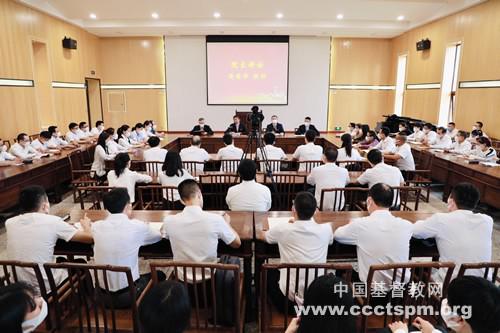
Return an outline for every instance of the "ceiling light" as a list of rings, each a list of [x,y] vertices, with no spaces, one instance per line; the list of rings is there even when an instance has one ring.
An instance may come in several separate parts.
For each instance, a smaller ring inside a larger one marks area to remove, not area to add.
[[[337,19],[342,20],[344,17],[344,15],[342,14],[338,14],[336,17]]]
[[[218,12],[214,12],[213,15],[214,18],[220,18],[221,16],[222,15]]]
[[[90,13],[89,17],[91,18],[89,19],[95,19],[93,20],[97,19],[97,17],[95,13]]]
[[[151,15],[153,19],[158,19],[159,18],[159,14],[155,12],[154,11]]]
[[[397,17],[398,22],[399,21],[403,21],[405,18],[405,16],[403,15],[401,15]]]
[[[282,19],[284,17],[283,13],[280,12],[276,14],[276,18],[278,19]]]

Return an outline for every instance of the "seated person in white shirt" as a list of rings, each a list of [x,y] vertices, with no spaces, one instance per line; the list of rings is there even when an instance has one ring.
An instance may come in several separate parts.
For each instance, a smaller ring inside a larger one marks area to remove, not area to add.
[[[36,158],[40,158],[42,154],[37,151],[31,146],[29,136],[25,133],[20,133],[17,137],[17,142],[13,144],[10,150],[10,154],[22,160],[27,160]]]
[[[178,152],[173,151],[169,151],[166,155],[159,178],[160,182],[162,186],[170,186],[177,187],[183,181],[187,179],[193,179],[193,177],[187,170],[183,168],[182,160]],[[164,191],[164,200],[174,203],[175,210],[180,210],[184,208],[184,206],[180,200],[180,198],[178,190],[174,190],[173,192],[168,191]]]
[[[312,130],[310,130],[305,133],[305,144],[297,147],[293,155],[293,159],[300,162],[311,161],[320,161],[322,157],[323,149],[320,145],[315,145],[314,142],[316,137],[316,133]],[[305,163],[301,163],[298,171],[306,171],[306,167]]]
[[[257,160],[262,161],[266,159],[270,161],[270,167],[271,171],[276,172],[280,171],[281,166],[281,162],[275,162],[278,160],[286,160],[287,157],[282,148],[274,146],[276,138],[275,133],[269,132],[264,135],[264,139],[265,145],[262,149],[258,148],[256,152]],[[260,162],[260,171],[266,172],[266,162]]]
[[[438,149],[450,149],[453,145],[452,139],[447,134],[447,130],[443,127],[438,127],[437,130],[437,135],[433,145],[432,143],[429,148]]]
[[[293,217],[289,222],[280,223],[275,225],[265,232],[265,238],[267,243],[272,244],[278,244],[280,253],[280,263],[311,264],[324,264],[327,260],[328,246],[333,243],[333,232],[331,223],[316,223],[313,217],[316,210],[317,204],[316,200],[312,194],[308,192],[300,192],[296,195],[292,209]],[[284,307],[286,296],[293,303],[299,301],[303,300],[304,290],[309,286],[305,286],[305,271],[301,270],[299,280],[298,293],[295,295],[295,270],[290,270],[289,293],[286,295],[286,270],[279,272],[275,270],[268,271],[267,286],[268,294],[272,302],[280,311],[284,311]],[[314,270],[310,270],[308,282],[310,284],[313,280]]]
[[[372,149],[377,149],[382,151],[382,153],[393,153],[396,151],[396,147],[393,139],[389,136],[390,134],[390,129],[387,127],[382,127],[379,131],[379,143]]]
[[[203,196],[198,184],[195,180],[189,179],[180,183],[178,187],[180,197],[185,205],[185,208],[180,213],[173,215],[169,215],[164,218],[162,229],[162,233],[164,237],[169,239],[171,244],[174,261],[186,261],[204,263],[217,263],[217,251],[219,240],[233,248],[239,248],[241,245],[241,241],[238,235],[230,225],[230,218],[228,214],[221,215],[203,211]],[[193,279],[192,273],[188,272],[187,280],[191,282]],[[201,271],[197,276],[197,280],[201,280]],[[204,276],[210,278],[210,272]]]
[[[92,136],[96,136],[97,137],[105,128],[104,122],[102,120],[98,120],[97,122],[96,120],[95,127],[90,131],[90,135]]]
[[[136,296],[139,297],[151,280],[151,272],[140,276],[138,259],[140,247],[159,242],[161,238],[160,230],[152,228],[148,223],[132,218],[132,207],[127,189],[123,188],[116,188],[104,194],[103,199],[104,208],[110,213],[105,219],[92,223],[92,233],[94,240],[94,264],[99,265],[125,266],[130,267],[136,290]],[[131,305],[131,301],[128,288],[128,283],[125,273],[107,272],[108,284],[111,293],[110,298],[115,308],[126,308]],[[100,287],[105,289],[102,273],[100,273]],[[165,279],[164,273],[157,273],[160,281]]]
[[[457,135],[455,137],[455,141],[450,149],[447,149],[446,152],[449,152],[455,154],[467,155],[471,153],[472,147],[471,143],[467,140],[468,134],[464,131],[458,131]]]
[[[321,208],[321,198],[323,189],[336,188],[343,188],[351,181],[347,169],[337,166],[335,162],[337,161],[338,151],[334,148],[328,148],[324,150],[322,158],[324,164],[317,167],[313,168],[307,178],[307,183],[315,187],[315,197],[319,208]],[[340,197],[333,192],[325,193],[322,211],[342,210],[344,206],[344,196],[342,195],[334,208],[334,198]],[[350,134],[346,133],[344,135],[350,136]]]
[[[429,146],[430,146],[436,143],[437,139],[437,134],[434,130],[434,126],[430,123],[426,123],[423,127],[424,137],[422,141],[423,144]]]
[[[458,333],[495,333],[500,332],[500,322],[498,319],[500,316],[500,288],[490,281],[481,277],[471,276],[465,275],[452,280],[447,291],[447,297],[442,300],[440,312],[442,318],[447,327],[453,332]],[[408,327],[408,324],[399,321],[389,325],[390,332],[397,333],[419,332],[426,333],[435,333],[448,332],[448,330],[440,328],[436,329],[430,322],[425,320],[418,316],[412,323],[412,327]],[[417,330],[413,329],[414,326]]]
[[[413,133],[408,136],[408,141],[415,142],[421,142],[423,141],[425,137],[425,133],[423,131],[423,127],[421,124],[417,123],[413,125]]]
[[[260,212],[267,211],[271,208],[272,202],[271,193],[268,187],[255,181],[257,167],[253,160],[245,159],[240,162],[238,169],[238,173],[242,182],[229,188],[226,197],[226,202],[230,210],[235,211],[258,211]]]
[[[357,246],[358,272],[360,282],[366,282],[369,268],[373,265],[408,262],[409,258],[410,240],[412,236],[413,228],[412,223],[406,220],[393,216],[389,210],[392,205],[394,197],[391,187],[386,184],[381,183],[377,183],[370,188],[366,202],[368,211],[370,215],[366,217],[356,218],[352,220],[347,224],[336,229],[334,233],[334,239],[339,243]],[[392,279],[392,273],[382,271],[375,274],[374,281],[379,282],[385,282],[387,289]],[[357,280],[354,276],[352,280]]]
[[[50,147],[61,148],[71,148],[76,147],[76,145],[70,144],[65,140],[61,138],[61,134],[57,126],[53,125],[48,127],[48,132],[50,133],[51,137],[48,143]]]
[[[242,149],[234,146],[233,142],[233,138],[231,134],[227,133],[223,135],[223,140],[225,147],[219,149],[217,153],[217,160],[221,160],[221,164],[220,171],[227,172],[236,172],[236,169],[234,167],[234,163],[224,162],[224,160],[232,160],[241,159],[244,153]]]
[[[59,152],[54,146],[50,146],[49,144],[51,137],[50,133],[47,131],[44,131],[40,132],[39,137],[31,142],[31,146],[40,153],[44,154],[49,152],[49,150],[53,150],[53,152]]]
[[[456,135],[458,134],[458,130],[456,127],[456,126],[455,122],[449,122],[447,128],[446,134],[453,140],[455,140]]]
[[[122,146],[117,143],[118,138],[118,134],[116,133],[114,128],[110,127],[105,130],[105,132],[109,134],[112,138],[112,140],[107,141],[108,153],[111,154],[117,154],[122,152],[126,152],[129,150],[128,149]]]
[[[106,172],[106,168],[105,161],[114,159],[115,155],[109,152],[108,143],[113,138],[104,130],[99,136],[97,142],[94,153],[94,158],[93,162],[91,166],[91,170],[95,172],[97,179],[101,180],[105,180]]]
[[[395,161],[398,168],[403,171],[411,171],[415,170],[415,164],[411,149],[411,146],[407,142],[407,137],[401,134],[397,134],[395,139],[396,145],[396,150],[394,153],[384,154],[384,159],[387,160]]]
[[[462,263],[470,263],[487,262],[491,261],[492,249],[492,243],[493,221],[491,217],[484,214],[474,212],[480,198],[479,190],[473,185],[469,183],[459,183],[452,190],[448,199],[448,213],[437,213],[425,220],[416,222],[413,227],[413,233],[415,238],[435,238],[440,256],[440,261],[450,261],[456,264],[454,276],[458,273],[458,269]],[[469,275],[483,276],[483,271],[468,271]],[[444,280],[444,275],[442,271],[433,278],[442,281]]]
[[[140,146],[138,142],[137,142],[131,138],[131,133],[132,131],[129,125],[124,124],[119,128],[117,132],[118,136],[118,144],[123,147],[129,149],[134,147],[135,146]]]
[[[353,140],[352,136],[348,133],[344,133],[341,137],[342,144],[340,149],[338,149],[338,155],[337,159],[339,162],[346,161],[358,161],[363,160],[363,159],[356,148],[353,148],[352,140]],[[339,163],[340,166],[345,166],[345,163]]]
[[[128,192],[130,198],[130,202],[133,203],[135,202],[135,188],[137,183],[152,183],[152,178],[150,175],[138,173],[138,172],[130,170],[130,158],[128,153],[120,153],[115,156],[114,162],[114,170],[109,171],[107,175],[108,183],[110,187],[117,187],[126,188]]]
[[[191,146],[181,149],[180,156],[183,161],[196,162],[200,162],[204,163],[210,160],[210,156],[207,151],[203,148],[201,148],[201,140],[200,136],[194,135],[191,139]],[[196,164],[196,171],[201,173],[204,169],[204,164]]]
[[[131,132],[130,139],[137,143],[138,144],[143,144],[147,141],[148,137],[144,125],[141,123],[137,123]]]
[[[145,132],[148,138],[153,136],[157,136],[155,130],[155,128],[153,128],[154,124],[152,120],[147,120],[143,122],[145,123],[144,124]]]
[[[494,148],[492,147],[491,142],[489,138],[483,136],[476,139],[477,143],[475,149],[471,151],[470,156],[474,158],[482,161],[486,161],[490,162],[494,161],[498,159],[497,154]]]
[[[166,149],[162,148],[159,146],[161,142],[159,137],[155,136],[151,136],[147,141],[150,148],[144,151],[143,154],[144,161],[149,161],[164,162],[168,151]]]
[[[483,136],[488,137],[483,129],[483,122],[479,121],[476,121],[472,128],[472,131],[476,130],[477,131],[481,131],[481,136]]]
[[[7,151],[8,149],[6,145],[3,141],[4,140],[0,139],[0,166],[7,166],[14,165],[16,162],[16,157]]]
[[[398,127],[398,133],[402,135],[407,136],[407,137],[413,133],[409,127],[409,124],[406,122],[401,122]]]
[[[79,129],[77,132],[77,134],[79,138],[79,140],[86,141],[90,141],[91,133],[90,135],[89,125],[87,124],[88,123],[83,121],[78,124]]]
[[[67,242],[72,241],[84,243],[93,243],[90,222],[86,217],[80,221],[82,229],[78,229],[70,224],[65,222],[58,216],[50,215],[50,205],[45,190],[39,186],[30,186],[21,190],[19,197],[19,205],[23,214],[8,219],[5,224],[7,239],[7,259],[12,260],[26,262],[33,262],[39,264],[47,287],[49,287],[43,267],[44,263],[55,263],[54,250],[57,240],[61,239]],[[37,285],[37,280],[30,269],[17,268],[17,276],[19,280],[24,280],[35,286]],[[63,282],[67,275],[64,270],[54,270],[54,277],[57,285]]]
[[[470,134],[470,135],[467,140],[473,145],[477,144],[477,140],[478,138],[483,136],[483,132],[480,130],[472,130]]]
[[[65,136],[65,140],[69,143],[73,144],[73,145],[77,146],[80,141],[80,138],[78,134],[79,128],[77,123],[71,122],[68,126],[69,130],[66,134]]]

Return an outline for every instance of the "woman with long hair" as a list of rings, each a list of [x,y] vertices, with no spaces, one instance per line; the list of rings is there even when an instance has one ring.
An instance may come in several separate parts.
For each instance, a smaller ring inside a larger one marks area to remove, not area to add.
[[[117,143],[118,141],[118,134],[116,133],[114,128],[110,127],[105,130],[112,138],[112,140],[108,141],[107,145],[108,147],[108,152],[111,154],[117,154],[121,152],[124,152],[128,150],[127,148],[123,147]]]
[[[357,150],[358,149],[353,149],[352,140],[352,136],[347,133],[346,133],[341,136],[342,145],[340,149],[338,149],[338,154],[337,161],[359,161],[363,159]]]
[[[114,170],[112,170],[108,173],[107,178],[109,186],[116,187],[122,187],[127,188],[131,203],[135,202],[135,189],[136,183],[148,183],[152,182],[152,177],[148,175],[143,174],[130,170],[130,166],[131,162],[128,153],[120,153],[115,157],[114,166]]]
[[[128,125],[124,124],[119,128],[117,132],[118,138],[118,144],[123,147],[128,149],[132,148],[134,144],[137,144],[130,138],[132,129]]]
[[[106,174],[105,163],[106,160],[113,160],[115,156],[114,154],[110,154],[108,147],[108,142],[113,139],[105,130],[99,135],[95,149],[94,156],[94,160],[90,169],[96,173],[96,178],[103,180]]]
[[[173,186],[177,187],[183,180],[189,179],[193,179],[192,175],[185,169],[183,169],[182,160],[179,153],[173,151],[169,151],[166,156],[162,168],[162,172],[159,177],[161,182],[162,186]],[[164,194],[164,199],[167,201],[174,202],[176,209],[183,209],[183,204],[181,203],[179,194],[177,190],[175,190],[172,198],[166,191]]]
[[[366,135],[363,141],[362,141],[357,144],[357,147],[361,149],[367,149],[375,147],[379,142],[376,132],[372,130],[369,130]]]

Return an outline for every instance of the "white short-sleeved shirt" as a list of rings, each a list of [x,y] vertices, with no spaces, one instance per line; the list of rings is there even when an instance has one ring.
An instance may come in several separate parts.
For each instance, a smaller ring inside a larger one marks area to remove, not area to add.
[[[113,140],[109,140],[106,144],[108,149],[108,153],[111,155],[115,155],[122,152],[126,152],[128,150],[117,143],[117,142]]]
[[[135,219],[130,219],[126,214],[110,214],[105,220],[97,221],[92,224],[92,232],[94,240],[94,260],[96,265],[109,265],[130,267],[134,282],[140,277],[138,264],[139,250],[141,246],[152,244],[161,240],[161,235],[159,231],[152,228],[146,223]],[[118,291],[129,286],[125,274],[120,273],[111,272],[107,274],[110,291]],[[100,277],[101,287],[104,287],[102,278]]]
[[[116,172],[113,170],[109,171],[107,175],[108,184],[112,187],[120,187],[127,188],[127,191],[130,197],[130,202],[135,202],[135,189],[136,183],[149,183],[152,181],[152,177],[148,175],[137,173],[139,172],[132,171],[127,168],[120,174],[119,178],[116,176]]]
[[[166,156],[168,152],[166,149],[159,147],[154,147],[144,151],[143,156],[145,161],[149,161],[164,162]]]
[[[407,143],[402,144],[404,145],[398,146],[397,145],[396,151],[395,153],[401,157],[396,162],[396,166],[401,170],[415,170],[415,164],[411,149],[411,146]]]
[[[0,161],[8,161],[15,160],[16,157],[8,152],[6,151],[0,151]]]
[[[358,178],[357,182],[363,185],[368,184],[369,188],[378,183],[383,183],[392,187],[397,187],[404,183],[404,179],[401,172],[397,167],[391,166],[382,162],[367,170]],[[398,205],[400,203],[399,196],[394,195],[394,205]]]
[[[59,137],[52,136],[50,140],[48,142],[49,147],[56,147],[61,146],[68,145],[68,142]]]
[[[177,176],[177,175],[171,177],[167,176],[164,172],[161,172],[159,176],[160,182],[162,186],[173,186],[178,187],[179,184],[183,181],[187,179],[193,179],[193,177],[186,169],[182,169],[182,173],[183,172],[181,176]],[[164,193],[164,198],[169,201],[176,201],[180,200],[180,196],[178,192],[178,190],[174,190],[173,193],[173,198],[171,198],[169,194],[165,190]]]
[[[421,142],[423,141],[425,137],[425,133],[421,130],[417,131],[407,137],[408,141],[412,141]]]
[[[132,144],[136,144],[136,142],[132,142],[132,140],[124,135],[121,135],[123,136],[119,138],[118,143],[121,146],[128,149],[129,148],[130,148],[134,145]]]
[[[338,166],[334,163],[326,163],[326,164],[313,168],[307,178],[308,184],[315,186],[315,196],[318,207],[321,207],[321,193],[322,189],[333,188],[344,188],[349,183],[350,179],[347,169]],[[341,210],[344,205],[344,195],[339,201],[336,207],[333,207],[334,203],[333,204],[335,193],[325,193],[323,210]]]
[[[451,132],[447,129],[447,134],[450,138],[455,139],[455,138],[458,133],[458,129],[454,128]]]
[[[226,197],[226,202],[230,210],[235,211],[268,211],[271,207],[272,204],[271,193],[268,187],[259,183],[254,180],[250,181],[243,181],[239,184],[233,186],[228,189]]]
[[[486,161],[492,161],[496,159],[497,155],[497,154],[494,148],[490,147],[485,151],[480,150],[482,149],[477,148],[473,150],[472,150],[470,155],[480,157],[480,158],[485,160]]]
[[[76,142],[80,140],[80,138],[77,133],[73,133],[72,131],[68,131],[65,136],[65,140],[68,142],[72,142],[76,141]]]
[[[180,154],[182,161],[206,162],[210,160],[210,156],[206,150],[197,146],[192,146],[181,149]],[[196,165],[196,170],[199,171],[203,171],[204,167],[203,165],[199,164]]]
[[[357,256],[359,268],[359,277],[362,282],[366,282],[370,266],[381,264],[408,262],[409,258],[410,240],[412,236],[413,228],[412,223],[408,221],[394,216],[387,210],[378,210],[373,212],[368,216],[351,220],[349,224],[343,226],[336,229],[334,233],[334,238],[337,242],[357,246]],[[392,276],[386,272],[375,272],[374,281],[381,282],[385,282],[388,287],[392,280]]]
[[[98,176],[103,176],[106,174],[106,170],[105,161],[108,160],[113,160],[115,156],[114,154],[110,154],[104,150],[104,149],[101,145],[97,145],[94,152],[94,160],[92,164],[91,169],[93,171],[95,171]]]
[[[338,149],[338,152],[337,161],[341,162],[342,161],[359,161],[363,160],[359,152],[356,148],[353,147],[351,151],[351,156],[348,156],[345,148],[342,148]]]
[[[90,135],[93,136],[97,136],[101,134],[103,130],[96,127],[93,127],[91,131],[90,130]]]
[[[331,223],[318,224],[312,219],[309,220],[300,220],[293,223],[281,223],[277,224],[271,228],[265,234],[266,241],[271,244],[278,244],[281,263],[316,263],[321,264],[326,263],[328,250],[328,246],[333,243],[333,233]],[[305,287],[305,270],[300,271],[298,294],[299,295],[295,295],[295,270],[290,270],[289,293],[287,296],[293,302],[297,296],[299,299],[303,299],[303,292]],[[286,292],[286,270],[281,270],[280,275],[279,286],[284,296]],[[315,279],[311,278],[315,275],[314,270],[309,271],[308,285]],[[318,272],[319,276],[323,272]]]
[[[378,149],[384,153],[394,153],[396,150],[395,140],[390,137],[387,137],[383,140],[379,141],[379,143],[372,149]]]
[[[200,206],[186,206],[183,211],[175,215],[165,216],[162,231],[164,237],[170,240],[173,253],[173,259],[176,261],[189,261],[203,263],[217,263],[217,250],[219,238],[228,245],[235,241],[236,236],[233,231],[221,215],[211,213],[203,211]],[[187,281],[193,281],[192,272],[187,272]],[[201,280],[201,271],[196,274],[197,280]],[[183,280],[183,272],[179,271],[181,280]],[[210,277],[210,271],[204,277]]]
[[[217,155],[217,159],[220,160],[228,160],[241,159],[244,153],[242,149],[234,146],[235,145],[231,144],[219,149]],[[236,170],[228,163],[221,162],[221,171],[228,172],[235,172],[238,170]]]
[[[432,145],[436,143],[437,139],[438,136],[436,132],[431,130],[426,135],[424,131],[424,140],[426,140],[429,145]]]
[[[492,253],[492,242],[493,220],[490,216],[466,210],[457,210],[449,213],[437,213],[425,220],[416,222],[413,226],[413,237],[422,239],[429,238],[435,238],[439,252],[440,257],[440,261],[450,261],[455,263],[454,277],[455,277],[462,263],[470,263],[487,262],[491,261]],[[484,276],[482,270],[471,270],[469,275]],[[441,270],[437,276],[443,282],[445,274]]]
[[[31,146],[36,150],[38,150],[45,151],[49,149],[48,141],[44,143],[43,143],[37,138],[31,142]]]
[[[453,143],[451,137],[446,134],[441,137],[438,135],[436,135],[436,138],[434,142],[431,146],[431,148],[440,149],[448,149],[452,147],[453,145]]]
[[[21,159],[25,159],[32,158],[39,156],[39,153],[30,145],[29,144],[23,147],[18,143],[14,143],[16,144],[13,144],[10,150],[10,153],[15,156]]]
[[[39,263],[46,287],[49,291],[50,289],[43,266],[44,263],[52,263],[55,261],[54,250],[57,240],[61,239],[67,242],[72,239],[78,230],[71,225],[65,222],[59,217],[41,213],[27,213],[8,219],[5,224],[7,237],[7,258],[10,260]],[[27,281],[35,286],[38,284],[36,277],[31,269],[23,269],[21,268],[17,270],[19,280]],[[54,270],[53,273],[56,285],[58,285],[68,276],[64,270]]]
[[[320,161],[322,157],[323,152],[323,148],[319,145],[315,145],[312,141],[308,143],[297,147],[293,155],[293,158],[299,161]],[[302,164],[299,168],[299,171],[306,171],[306,165]]]
[[[458,154],[462,154],[466,155],[470,153],[472,149],[472,145],[471,144],[468,140],[465,140],[461,143],[460,143],[456,141],[454,142],[452,147],[451,148],[451,152],[454,153]]]
[[[80,129],[77,130],[77,135],[79,139],[83,139],[87,138],[91,135],[89,131],[84,131]]]
[[[266,156],[268,160],[283,160],[287,158],[287,157],[282,148],[277,147],[273,145],[267,145],[263,147],[264,153],[260,150],[262,149],[257,149],[256,154],[258,160],[264,160],[264,155]],[[279,163],[271,163],[271,171],[275,172],[280,171],[281,166],[281,162]],[[260,162],[260,170],[262,171],[266,171],[266,167],[264,162]]]
[[[134,131],[131,132],[130,139],[132,139],[134,141],[139,143],[142,142],[146,141],[148,139],[148,135],[146,134],[145,130],[140,130],[142,131],[138,132],[134,130]]]

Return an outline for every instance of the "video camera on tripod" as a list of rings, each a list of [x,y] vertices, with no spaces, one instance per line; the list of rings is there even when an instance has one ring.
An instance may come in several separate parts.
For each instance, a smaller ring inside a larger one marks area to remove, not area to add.
[[[260,111],[258,106],[253,106],[251,109],[252,113],[248,115],[248,119],[247,120],[251,122],[252,133],[253,132],[260,132],[262,128],[261,124],[262,122],[265,118],[261,109]]]

